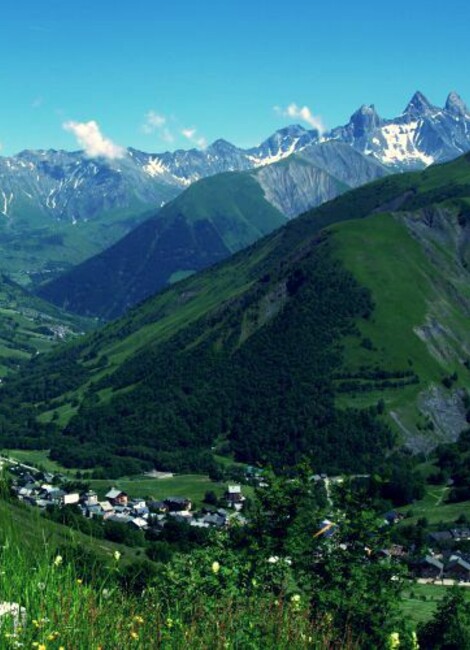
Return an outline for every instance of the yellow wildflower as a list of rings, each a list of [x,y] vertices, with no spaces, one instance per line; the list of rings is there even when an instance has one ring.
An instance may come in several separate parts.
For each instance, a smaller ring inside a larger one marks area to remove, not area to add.
[[[76,581],[78,585],[81,585],[83,582],[83,580],[81,579],[77,579]]]
[[[218,573],[220,569],[220,565],[218,561],[214,561],[212,564],[212,571],[215,575],[216,574]]]
[[[390,650],[394,650],[400,646],[400,639],[399,634],[398,632],[394,632],[390,634],[389,639],[389,646]]]
[[[138,633],[136,631],[132,630],[130,633],[131,638],[135,640],[137,640],[139,637]]]
[[[138,624],[143,624],[144,622],[144,618],[142,616],[138,615],[137,615],[135,616],[134,617],[134,621]]]
[[[54,564],[57,568],[58,567],[63,563],[63,558],[61,555],[57,555],[55,559],[54,560]]]
[[[300,605],[301,597],[299,594],[293,594],[290,599],[291,601],[292,607],[295,611],[296,610],[300,609]]]
[[[121,557],[121,553],[117,550],[116,550],[113,555],[114,555],[114,559],[117,561],[119,561],[120,557]]]

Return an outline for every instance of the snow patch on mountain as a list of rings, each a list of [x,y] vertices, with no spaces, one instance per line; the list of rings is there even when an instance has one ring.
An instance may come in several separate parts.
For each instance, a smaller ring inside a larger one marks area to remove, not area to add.
[[[150,158],[149,162],[143,166],[143,169],[149,176],[154,177],[159,176],[167,172],[167,168],[163,165],[162,161],[155,157],[156,158]]]
[[[261,167],[275,163],[280,161],[286,158],[291,155],[297,151],[299,151],[304,147],[297,147],[299,139],[297,137],[292,143],[287,150],[279,150],[275,153],[270,154],[266,155],[247,155],[247,159],[252,163],[255,168]]]
[[[11,191],[8,195],[2,190],[3,205],[3,209],[0,212],[3,215],[8,217],[8,210],[12,203],[13,199],[13,194]]]
[[[427,166],[434,162],[434,158],[418,148],[417,143],[417,136],[419,133],[419,121],[413,121],[406,124],[390,124],[383,126],[380,130],[385,143],[378,157],[385,164],[394,164],[413,161],[415,160],[423,163]],[[373,138],[374,143],[380,142],[379,138]]]

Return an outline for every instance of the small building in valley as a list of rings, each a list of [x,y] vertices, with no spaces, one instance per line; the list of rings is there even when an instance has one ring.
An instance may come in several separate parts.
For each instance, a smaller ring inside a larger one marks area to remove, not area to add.
[[[117,506],[127,506],[128,500],[128,494],[123,491],[113,487],[105,496],[112,505]]]

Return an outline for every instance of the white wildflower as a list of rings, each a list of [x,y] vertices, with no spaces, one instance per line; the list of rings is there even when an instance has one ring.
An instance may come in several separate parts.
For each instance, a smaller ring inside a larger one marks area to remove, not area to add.
[[[24,624],[26,617],[26,610],[17,603],[8,602],[4,601],[5,602],[0,602],[0,626],[3,621],[8,616],[12,618],[14,630],[16,631],[20,624]]]

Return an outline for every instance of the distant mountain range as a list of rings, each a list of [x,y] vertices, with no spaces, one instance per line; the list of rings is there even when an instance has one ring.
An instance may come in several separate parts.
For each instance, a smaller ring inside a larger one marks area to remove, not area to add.
[[[279,130],[256,148],[241,149],[224,140],[218,140],[205,149],[151,154],[129,148],[121,159],[88,158],[84,152],[46,151],[24,151],[14,157],[0,157],[0,269],[9,273],[22,284],[36,283],[54,276],[111,245],[194,182],[222,172],[260,170],[258,178],[262,186],[265,167],[300,152],[313,164],[320,167],[316,147],[331,142],[347,145],[370,162],[390,171],[417,169],[454,158],[470,149],[470,112],[457,93],[450,93],[443,108],[435,107],[420,93],[416,93],[400,116],[390,120],[382,119],[372,106],[363,106],[353,114],[348,124],[323,134],[295,125]],[[332,197],[332,192],[316,190],[315,202],[307,197],[303,204],[290,204],[289,195],[282,192],[282,183],[274,190],[266,189],[266,197],[288,217]],[[342,178],[347,188],[355,185]]]

